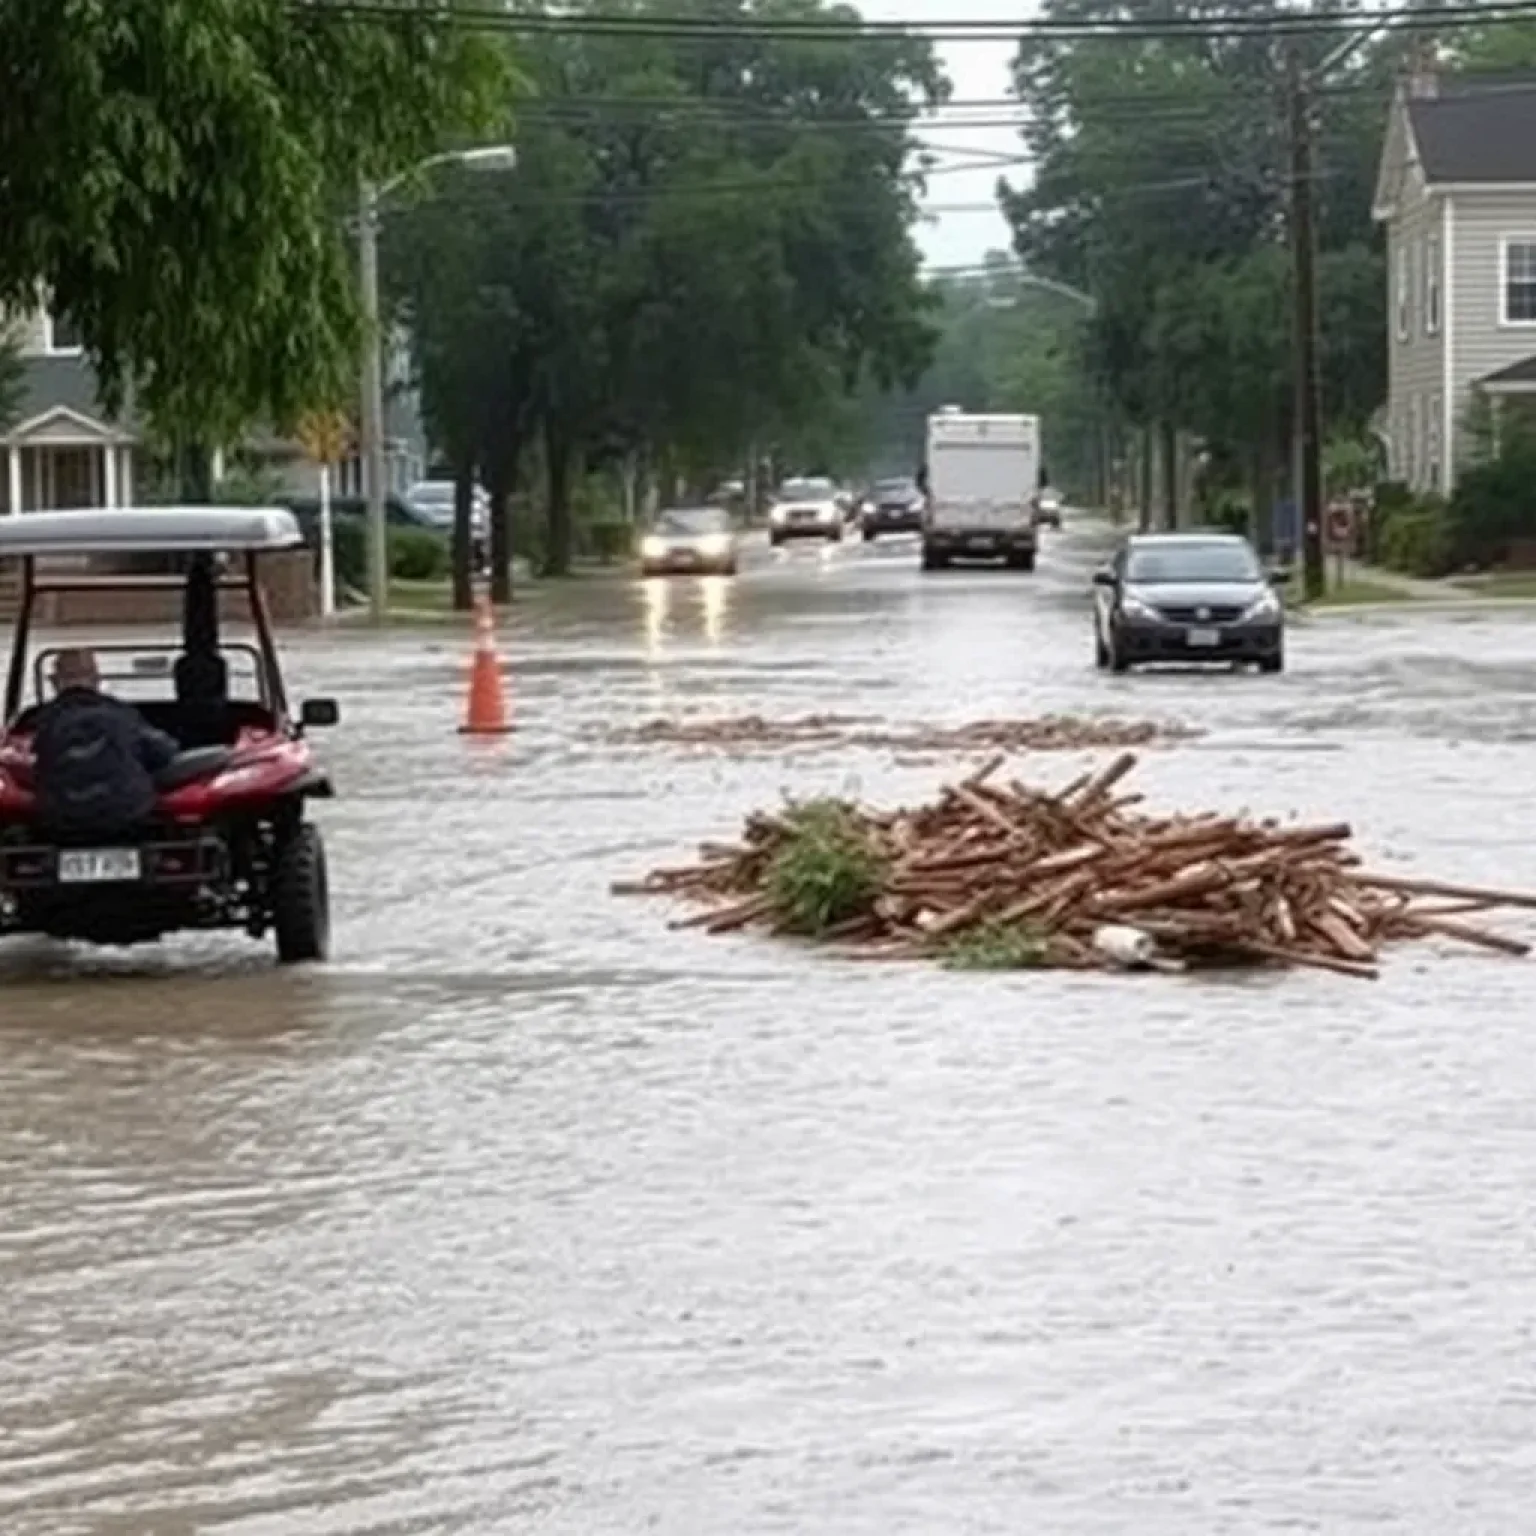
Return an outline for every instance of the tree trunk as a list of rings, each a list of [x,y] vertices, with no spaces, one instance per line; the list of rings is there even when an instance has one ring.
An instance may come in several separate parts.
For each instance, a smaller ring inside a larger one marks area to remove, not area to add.
[[[513,551],[511,495],[515,480],[521,445],[510,437],[499,446],[488,467],[488,490],[491,502],[489,540],[491,602],[497,605],[510,603],[513,593],[512,570]]]
[[[1179,494],[1180,490],[1179,461],[1179,446],[1177,428],[1168,420],[1160,424],[1164,517],[1163,526],[1170,531],[1177,530],[1180,522]]]
[[[1252,506],[1250,516],[1250,534],[1256,548],[1267,557],[1273,553],[1274,535],[1273,511],[1276,494],[1276,445],[1272,438],[1264,434],[1257,443],[1252,458]]]
[[[1155,472],[1155,442],[1153,428],[1149,425],[1141,429],[1141,465],[1138,488],[1138,530],[1144,533],[1151,531],[1153,519],[1153,503]]]
[[[572,456],[570,443],[561,432],[546,428],[546,468],[548,480],[548,514],[545,574],[556,577],[569,575],[572,559],[572,529],[570,500]]]
[[[451,545],[452,573],[452,605],[455,611],[469,611],[474,606],[473,575],[473,508],[475,481],[474,460],[464,456],[454,461],[454,515]]]
[[[178,479],[180,483],[180,495],[184,503],[191,505],[207,505],[212,501],[214,488],[213,455],[204,443],[189,442],[182,445],[179,454]]]

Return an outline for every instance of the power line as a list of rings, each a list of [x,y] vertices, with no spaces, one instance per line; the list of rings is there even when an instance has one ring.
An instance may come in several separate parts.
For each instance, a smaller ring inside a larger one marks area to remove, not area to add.
[[[747,15],[736,17],[693,17],[675,14],[526,13],[497,10],[445,10],[410,3],[385,4],[377,0],[330,0],[298,6],[296,14],[306,21],[395,22],[415,18],[472,31],[509,35],[574,37],[579,36],[714,40],[735,38],[854,42],[923,38],[933,41],[1089,40],[1094,38],[1203,40],[1217,37],[1329,35],[1357,31],[1368,25],[1388,25],[1395,32],[1453,31],[1536,21],[1536,7],[1531,0],[1493,0],[1470,9],[1459,5],[1400,6],[1366,14],[1344,9],[1256,14],[1250,11],[1192,17],[1126,18],[1091,21],[1047,16],[1007,25],[992,19],[955,18],[929,25],[875,20],[796,20]]]

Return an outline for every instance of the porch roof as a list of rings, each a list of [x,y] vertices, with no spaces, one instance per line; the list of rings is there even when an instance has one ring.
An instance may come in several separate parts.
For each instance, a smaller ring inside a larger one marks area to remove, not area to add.
[[[1479,387],[1491,394],[1502,394],[1536,392],[1536,353],[1484,377],[1478,381]]]
[[[24,358],[22,372],[22,397],[14,425],[0,435],[0,446],[41,446],[51,444],[83,446],[137,443],[138,433],[134,421],[111,421],[100,402],[95,374],[83,356],[68,354]]]

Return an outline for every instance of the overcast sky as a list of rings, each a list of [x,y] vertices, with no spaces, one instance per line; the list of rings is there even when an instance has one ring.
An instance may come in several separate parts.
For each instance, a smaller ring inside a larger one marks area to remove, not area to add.
[[[968,110],[956,108],[923,128],[922,137],[939,149],[938,167],[994,157],[998,161],[981,168],[934,175],[929,183],[928,200],[937,207],[932,221],[919,226],[918,238],[931,264],[943,266],[976,264],[989,249],[1009,247],[1009,233],[995,202],[995,184],[1000,173],[1017,182],[1027,177],[1027,167],[1000,163],[1021,154],[1022,144],[1015,127],[966,127],[966,117],[996,120],[1008,113],[1002,108]],[[945,42],[938,46],[956,101],[996,100],[1008,95],[1011,42]],[[869,20],[896,20],[938,26],[948,17],[1014,24],[1036,13],[1036,0],[864,0],[858,7]],[[976,204],[991,204],[990,209],[974,209]]]

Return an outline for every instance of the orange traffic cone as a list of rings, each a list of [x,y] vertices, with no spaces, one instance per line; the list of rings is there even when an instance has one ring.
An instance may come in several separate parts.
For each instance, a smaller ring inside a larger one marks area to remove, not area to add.
[[[494,617],[489,601],[482,598],[478,605],[476,619],[476,641],[473,655],[465,722],[460,728],[460,734],[490,735],[508,733],[511,729],[495,638]]]

